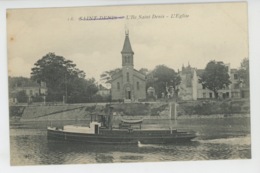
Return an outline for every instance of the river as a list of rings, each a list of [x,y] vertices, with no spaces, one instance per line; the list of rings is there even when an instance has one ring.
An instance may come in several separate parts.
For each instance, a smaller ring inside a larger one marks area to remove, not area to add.
[[[143,144],[130,146],[98,145],[88,145],[81,143],[67,143],[55,141],[48,141],[47,136],[46,127],[50,122],[16,122],[10,124],[10,139],[11,161],[11,165],[35,165],[58,164],[79,164],[102,163],[138,162],[174,161],[203,160],[244,159],[251,159],[250,117],[226,117],[224,118],[202,118],[194,119],[194,118],[178,120],[178,123],[172,123],[172,125],[179,129],[195,130],[199,136],[192,141],[184,144],[162,145],[145,145]],[[163,128],[169,127],[169,120],[145,120],[144,126],[151,127],[155,126]],[[85,124],[89,122],[67,121],[51,122],[55,126],[61,126],[67,124]]]

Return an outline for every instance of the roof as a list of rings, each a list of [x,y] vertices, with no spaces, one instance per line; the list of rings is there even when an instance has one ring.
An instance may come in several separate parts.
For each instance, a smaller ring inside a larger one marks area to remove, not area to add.
[[[129,36],[129,34],[126,34],[124,43],[123,48],[121,52],[122,53],[134,53],[131,47]]]
[[[28,82],[30,83],[26,83],[21,86],[25,87],[39,87],[40,85],[36,82]]]
[[[118,77],[122,76],[122,69],[121,69],[115,73],[111,76],[111,80],[108,82],[111,82],[118,78]]]
[[[110,83],[116,79],[117,79],[122,76],[122,69],[119,70],[119,71],[115,73],[111,76],[111,80],[108,82]],[[138,78],[142,80],[146,80],[146,79],[145,75],[135,69],[134,70],[134,74],[133,75]]]
[[[109,90],[109,89],[100,84],[99,86],[99,90]]]
[[[239,71],[236,69],[231,69],[231,71],[230,69],[231,73],[237,73]]]
[[[42,86],[38,83],[34,81],[30,80],[26,81],[28,82],[24,82],[19,86],[16,87],[37,87],[38,88]]]
[[[146,80],[146,75],[145,75],[139,71],[138,72],[135,68],[134,71],[134,76],[142,80]]]

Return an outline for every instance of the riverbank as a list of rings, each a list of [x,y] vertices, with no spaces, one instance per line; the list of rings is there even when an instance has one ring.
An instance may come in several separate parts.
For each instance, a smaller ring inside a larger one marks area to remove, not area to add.
[[[90,114],[108,114],[110,105],[113,109],[114,118],[119,119],[123,118],[132,119],[136,119],[140,118],[145,119],[169,119],[169,103],[163,102],[152,102],[150,103],[135,103],[125,104],[121,103],[105,104],[97,104],[55,105],[47,105],[35,106],[37,105],[21,106],[18,105],[14,106],[10,106],[10,121],[39,121],[80,120],[86,120],[90,119]],[[250,117],[250,109],[249,100],[225,100],[223,101],[210,100],[206,101],[182,101],[177,104],[177,119],[188,119],[217,118],[240,117]]]

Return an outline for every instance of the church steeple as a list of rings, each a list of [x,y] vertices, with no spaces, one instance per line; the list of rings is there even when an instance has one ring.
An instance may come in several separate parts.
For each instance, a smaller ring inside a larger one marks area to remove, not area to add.
[[[133,66],[133,57],[134,53],[131,46],[129,36],[129,32],[127,29],[125,33],[125,38],[123,48],[121,52],[122,56],[122,66]]]
[[[124,53],[130,53],[134,54],[133,50],[132,50],[129,37],[129,32],[130,31],[126,30],[125,35],[125,39],[122,51],[121,50],[122,55]]]

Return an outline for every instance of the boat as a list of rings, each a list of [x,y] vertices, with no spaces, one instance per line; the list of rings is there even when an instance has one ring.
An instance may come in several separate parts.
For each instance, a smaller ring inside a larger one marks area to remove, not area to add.
[[[168,128],[170,129],[143,129],[142,127],[143,119],[121,119],[121,121],[117,127],[113,126],[113,116],[111,112],[109,115],[99,114],[91,115],[91,121],[89,126],[66,125],[62,128],[52,127],[47,127],[47,135],[48,139],[53,140],[59,140],[73,142],[82,142],[92,144],[137,144],[170,144],[182,142],[187,142],[191,140],[196,137],[196,133],[191,131],[192,132],[184,131],[180,131],[176,129]]]

